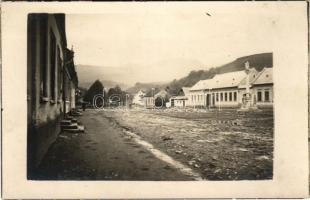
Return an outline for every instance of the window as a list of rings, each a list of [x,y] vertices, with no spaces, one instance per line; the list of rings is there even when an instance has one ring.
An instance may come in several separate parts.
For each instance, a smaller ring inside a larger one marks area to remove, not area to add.
[[[229,101],[232,101],[232,92],[229,92]]]
[[[220,94],[216,93],[216,99],[217,103],[219,100],[219,96],[218,95]]]
[[[234,92],[234,101],[237,101],[237,92]]]
[[[269,95],[269,91],[267,89],[265,92],[265,101],[269,102],[270,100]]]
[[[220,93],[220,100],[223,101],[223,93]]]
[[[225,91],[225,101],[227,101],[227,93]]]
[[[56,92],[55,82],[56,68],[55,64],[56,58],[56,40],[54,35],[52,31],[50,33],[50,95],[52,100],[55,100]]]
[[[257,101],[260,102],[262,101],[262,95],[261,91],[258,91],[257,94]]]

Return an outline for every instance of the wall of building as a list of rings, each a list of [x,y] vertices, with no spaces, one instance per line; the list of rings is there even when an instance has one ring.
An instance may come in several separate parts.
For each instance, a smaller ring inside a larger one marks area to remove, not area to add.
[[[211,103],[212,106],[217,107],[239,107],[240,105],[240,94],[238,93],[238,89],[234,88],[226,88],[228,89],[223,89],[215,91],[212,91],[212,95],[213,95],[212,99],[214,100],[214,103]]]
[[[64,42],[54,15],[48,15],[29,15],[28,32],[28,55],[27,80],[28,120],[28,169],[35,168],[39,163],[47,151],[49,147],[55,140],[60,130],[60,121],[63,117],[62,86],[62,68],[64,57]]]
[[[186,100],[180,99],[175,99],[174,102],[174,106],[177,107],[185,107],[185,104]]]
[[[132,103],[138,105],[143,106],[145,104],[144,101],[144,96],[145,94],[141,92],[138,92],[134,97]]]
[[[148,107],[146,108],[150,107],[154,107],[155,103],[154,97],[144,97],[143,100],[144,98],[144,103],[145,107]]]
[[[252,94],[256,96],[254,96],[257,107],[262,108],[266,108],[273,107],[273,100],[274,94],[273,89],[273,85],[269,84],[270,85],[255,85],[252,89]]]
[[[194,106],[213,107],[236,107],[240,106],[241,100],[241,98],[237,88],[228,88],[226,89],[222,89],[206,91],[192,91],[190,92],[186,106]]]
[[[201,90],[197,91],[190,91],[188,98],[188,101],[186,102],[186,106],[194,107],[197,106],[205,106],[206,104],[206,94]]]

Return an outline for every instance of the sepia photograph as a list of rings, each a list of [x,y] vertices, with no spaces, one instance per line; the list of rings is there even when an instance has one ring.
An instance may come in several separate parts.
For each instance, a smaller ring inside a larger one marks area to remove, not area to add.
[[[255,16],[248,18],[241,16],[218,15],[206,12],[187,16],[181,16],[174,14],[164,16],[153,14],[120,14],[116,13],[97,15],[69,14],[28,14],[27,44],[28,64],[27,70],[28,138],[28,178],[35,180],[147,180],[153,181],[190,180],[264,180],[273,178],[273,136],[274,126],[273,103],[273,62],[272,39],[267,31],[272,22],[256,30],[257,23],[250,23],[260,18]],[[255,36],[245,37],[243,30],[248,31],[255,30]],[[255,41],[252,37],[264,37],[266,42]]]
[[[48,198],[53,199],[124,198],[292,198],[309,196],[308,104],[308,40],[307,4],[303,2],[106,2],[97,3],[77,2],[43,2],[33,3],[4,2],[1,9],[2,81],[2,147],[3,194],[6,199],[25,199]]]

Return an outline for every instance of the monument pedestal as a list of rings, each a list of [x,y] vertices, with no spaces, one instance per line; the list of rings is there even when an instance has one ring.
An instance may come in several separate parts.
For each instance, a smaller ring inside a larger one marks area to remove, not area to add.
[[[247,94],[246,95],[244,102],[241,107],[238,111],[250,111],[259,110],[256,105],[257,104],[252,103],[251,97],[249,93]]]

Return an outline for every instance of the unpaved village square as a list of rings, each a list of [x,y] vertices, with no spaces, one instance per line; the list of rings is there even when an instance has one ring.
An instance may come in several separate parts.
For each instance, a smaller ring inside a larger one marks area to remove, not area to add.
[[[231,109],[222,110],[186,109],[138,109],[116,108],[114,109],[87,109],[78,119],[85,127],[85,133],[76,133],[62,132],[43,160],[38,170],[37,179],[68,180],[232,180],[271,179],[273,174],[272,162],[273,158],[273,110],[263,110],[252,112],[241,112]],[[146,146],[144,142],[151,145],[153,147]]]

